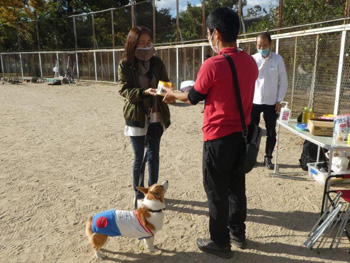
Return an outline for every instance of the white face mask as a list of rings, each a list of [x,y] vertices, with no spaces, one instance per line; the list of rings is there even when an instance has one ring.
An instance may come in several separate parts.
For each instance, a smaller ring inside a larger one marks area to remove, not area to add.
[[[211,36],[209,40],[210,45],[212,49],[214,52],[215,53],[217,54],[218,52],[218,41],[217,41],[215,46],[213,46],[212,41],[212,39],[214,35],[215,31],[214,31]]]

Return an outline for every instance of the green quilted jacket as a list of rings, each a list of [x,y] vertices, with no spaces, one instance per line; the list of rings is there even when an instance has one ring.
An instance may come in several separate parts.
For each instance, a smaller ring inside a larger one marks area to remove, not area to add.
[[[143,89],[141,88],[139,78],[139,73],[137,68],[133,67],[125,61],[122,61],[119,66],[118,71],[118,76],[121,87],[119,91],[120,95],[125,98],[123,112],[126,123],[127,126],[139,127],[143,128],[145,124],[145,117],[146,113],[145,110],[151,108],[153,101],[151,95],[144,95]],[[157,86],[159,80],[168,82],[169,81],[164,64],[160,58],[156,56],[153,56],[150,61],[150,69],[156,78]],[[161,120],[167,129],[170,124],[170,113],[168,105],[163,102],[163,96],[156,96],[158,105],[158,109]]]

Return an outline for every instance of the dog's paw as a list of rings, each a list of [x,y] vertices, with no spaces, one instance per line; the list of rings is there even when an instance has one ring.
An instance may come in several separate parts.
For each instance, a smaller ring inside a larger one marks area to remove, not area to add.
[[[100,260],[106,257],[104,254],[99,251],[96,251],[95,254],[96,258]]]

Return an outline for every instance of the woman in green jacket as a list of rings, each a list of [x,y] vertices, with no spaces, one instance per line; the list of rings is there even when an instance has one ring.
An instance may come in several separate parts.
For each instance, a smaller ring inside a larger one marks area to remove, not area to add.
[[[160,140],[164,130],[170,126],[170,112],[167,104],[163,103],[163,97],[157,96],[156,91],[159,80],[168,82],[169,81],[164,64],[160,58],[155,55],[155,51],[151,41],[151,33],[149,29],[145,27],[135,27],[130,30],[127,37],[123,58],[119,66],[118,72],[119,80],[122,85],[119,92],[125,99],[123,112],[126,123],[124,134],[130,136],[134,152],[133,175],[133,187],[138,200],[143,199],[143,194],[136,189],[136,186],[144,186],[143,180],[140,181],[140,175],[143,179],[145,167],[143,159],[147,159],[149,173],[148,184],[150,186],[158,181]]]

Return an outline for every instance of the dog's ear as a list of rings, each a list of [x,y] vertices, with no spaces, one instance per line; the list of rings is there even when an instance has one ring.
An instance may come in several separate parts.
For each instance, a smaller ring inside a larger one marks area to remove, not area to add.
[[[141,187],[142,186],[137,186],[136,188],[145,195],[147,195],[149,188]]]

